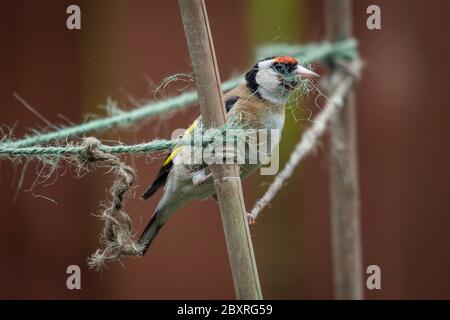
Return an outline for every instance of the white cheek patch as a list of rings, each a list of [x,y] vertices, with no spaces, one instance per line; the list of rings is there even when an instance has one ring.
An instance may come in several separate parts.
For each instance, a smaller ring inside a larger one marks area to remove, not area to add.
[[[278,79],[276,72],[270,69],[263,70],[259,70],[257,74],[255,79],[259,86],[258,91],[261,97],[277,105],[284,105],[287,101],[288,95]]]
[[[261,86],[268,90],[275,90],[279,87],[280,83],[275,72],[273,70],[267,69],[263,69],[265,70],[260,70],[256,75],[256,82]]]

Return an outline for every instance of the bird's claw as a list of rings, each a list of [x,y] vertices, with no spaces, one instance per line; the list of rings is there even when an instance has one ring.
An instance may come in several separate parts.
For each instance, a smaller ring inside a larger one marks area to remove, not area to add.
[[[253,215],[249,213],[247,213],[247,219],[249,227],[252,227],[255,223],[255,219]]]
[[[212,177],[212,175],[211,173],[207,174],[202,170],[202,171],[195,173],[192,178],[192,182],[193,186],[198,186],[202,184],[211,177]]]

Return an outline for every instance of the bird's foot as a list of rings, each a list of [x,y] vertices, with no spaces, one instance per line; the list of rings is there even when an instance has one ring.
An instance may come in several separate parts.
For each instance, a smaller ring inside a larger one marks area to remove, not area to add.
[[[212,174],[210,173],[207,174],[204,170],[200,170],[200,171],[195,173],[192,178],[192,182],[193,186],[198,186],[202,184],[210,178],[212,177]]]
[[[249,213],[247,213],[247,219],[249,227],[252,227],[255,223],[255,219],[253,215]]]

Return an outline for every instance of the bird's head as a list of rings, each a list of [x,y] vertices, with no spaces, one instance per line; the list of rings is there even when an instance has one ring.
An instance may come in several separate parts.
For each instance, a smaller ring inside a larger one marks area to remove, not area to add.
[[[298,60],[289,56],[278,56],[264,59],[258,62],[251,70],[246,73],[245,78],[246,83],[252,92],[261,98],[278,105],[284,105],[286,102],[291,92],[298,87],[302,80],[319,77],[318,74],[300,65]]]

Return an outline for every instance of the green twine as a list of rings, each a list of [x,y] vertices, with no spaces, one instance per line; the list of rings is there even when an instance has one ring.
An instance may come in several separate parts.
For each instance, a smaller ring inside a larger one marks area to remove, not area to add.
[[[125,111],[112,116],[94,120],[78,125],[62,128],[56,131],[38,134],[19,140],[5,142],[0,144],[0,154],[12,155],[53,154],[76,154],[83,151],[81,146],[62,146],[36,147],[34,146],[54,141],[60,141],[69,137],[78,136],[91,131],[98,131],[110,128],[114,126],[124,126],[142,119],[186,107],[197,101],[197,91],[189,91],[182,94],[162,100],[158,102],[149,103],[139,108],[129,111]],[[258,56],[291,55],[301,60],[303,64],[320,61],[326,61],[332,58],[357,56],[357,42],[353,38],[340,42],[332,43],[326,42],[302,46],[282,44],[263,47],[258,51]],[[162,140],[155,140],[151,142],[135,145],[101,146],[102,151],[110,153],[128,153],[151,152],[170,149],[177,144],[176,141]],[[227,81],[222,84],[223,91],[227,91],[237,86],[242,80],[242,76],[238,76]]]
[[[24,156],[35,155],[33,156],[50,155],[55,156],[85,154],[86,148],[80,145],[64,145],[66,146],[28,147],[19,148],[15,147],[7,147],[0,146],[0,158],[2,155],[11,156]],[[114,154],[133,154],[145,152],[148,153],[165,150],[169,150],[187,142],[181,139],[169,140],[162,140],[156,139],[151,142],[131,145],[117,145],[113,146],[103,145],[99,146],[99,150],[105,153]]]
[[[302,64],[321,61],[327,61],[331,58],[358,58],[357,44],[358,46],[356,39],[348,39],[337,42],[329,42],[313,43],[306,45],[273,44],[260,47],[256,53],[256,59],[262,59],[271,56],[277,56],[282,55],[293,56],[299,59]]]
[[[213,132],[213,135],[209,135],[205,136],[205,130],[201,128],[196,129],[192,134],[186,137],[172,140],[156,139],[149,142],[131,145],[123,145],[121,144],[112,146],[100,144],[99,142],[98,150],[105,153],[112,154],[126,154],[149,153],[166,150],[172,150],[176,147],[186,145],[206,147],[209,144],[213,142],[216,135],[224,135],[230,127],[228,124]],[[0,145],[0,160],[2,157],[41,156],[53,156],[57,157],[61,156],[80,155],[85,154],[87,150],[83,139],[83,142],[75,145],[53,146],[44,146],[46,147],[37,146],[25,147],[21,148],[5,146]]]

